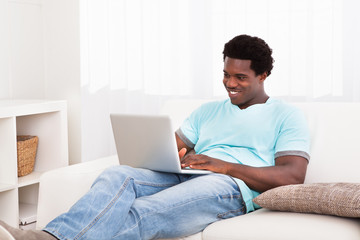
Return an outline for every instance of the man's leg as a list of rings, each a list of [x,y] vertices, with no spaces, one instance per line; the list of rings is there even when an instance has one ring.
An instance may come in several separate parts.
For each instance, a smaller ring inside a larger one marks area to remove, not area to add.
[[[67,213],[61,215],[52,221],[45,227],[44,231],[48,232],[60,239],[84,239],[88,240],[111,239],[124,223],[130,208],[136,198],[152,194],[165,189],[179,183],[179,179],[177,174],[165,173],[161,173],[143,169],[136,169],[124,166],[117,166],[105,170],[95,181],[89,192],[82,197]]]
[[[58,217],[48,224],[44,230],[61,239],[144,239],[176,237],[188,235],[201,231],[209,224],[217,220],[243,214],[245,209],[238,187],[230,177],[224,175],[216,174],[201,176],[182,175],[162,173],[139,169],[134,169],[126,167],[115,167],[107,170],[97,179],[88,193],[66,213]],[[29,239],[26,234],[21,233],[21,239]]]
[[[115,235],[113,239],[143,239],[170,238],[186,236],[202,231],[206,226],[215,221],[244,214],[247,211],[237,184],[229,176],[218,174],[208,174],[210,175],[189,176],[187,180],[185,175],[180,176],[186,181],[182,183],[162,191],[150,196],[146,196],[136,199],[132,205],[125,223],[120,228],[119,232]]]

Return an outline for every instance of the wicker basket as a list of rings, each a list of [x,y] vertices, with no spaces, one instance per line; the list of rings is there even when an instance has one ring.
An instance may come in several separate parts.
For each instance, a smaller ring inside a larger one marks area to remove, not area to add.
[[[21,136],[17,136],[17,153],[18,171],[18,175],[19,177],[24,176],[29,174],[33,171],[34,167],[38,143],[38,137],[36,136],[22,135]]]

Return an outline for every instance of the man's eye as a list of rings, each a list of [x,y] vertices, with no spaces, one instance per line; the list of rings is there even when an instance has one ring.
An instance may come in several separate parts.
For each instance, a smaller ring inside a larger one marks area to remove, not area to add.
[[[246,78],[245,76],[244,76],[238,76],[237,79],[242,81],[247,79]]]
[[[225,73],[224,72],[224,77],[227,78],[231,77],[230,76],[229,74]]]

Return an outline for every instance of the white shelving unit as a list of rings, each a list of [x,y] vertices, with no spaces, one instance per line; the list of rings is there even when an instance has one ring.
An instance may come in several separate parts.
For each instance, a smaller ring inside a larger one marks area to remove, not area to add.
[[[67,120],[67,107],[65,101],[25,100],[0,100],[0,219],[15,227],[18,227],[20,219],[36,219],[36,214],[39,184],[39,179],[42,173],[54,169],[68,165],[68,143]],[[39,141],[35,163],[34,170],[31,174],[21,177],[17,177],[17,150],[16,135],[35,135],[39,137]]]

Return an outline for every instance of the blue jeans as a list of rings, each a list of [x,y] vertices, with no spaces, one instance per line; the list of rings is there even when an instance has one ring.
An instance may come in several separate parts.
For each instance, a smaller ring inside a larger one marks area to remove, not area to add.
[[[226,175],[219,174],[197,175],[190,175],[158,172],[144,169],[138,169],[125,166],[115,166],[107,169],[96,179],[88,193],[83,196],[68,212],[57,217],[46,226],[44,230],[62,240],[69,239],[99,240],[114,239],[124,239],[128,240],[166,238],[172,238],[190,235],[201,231],[212,222],[244,214],[246,210],[239,188],[233,179]]]

